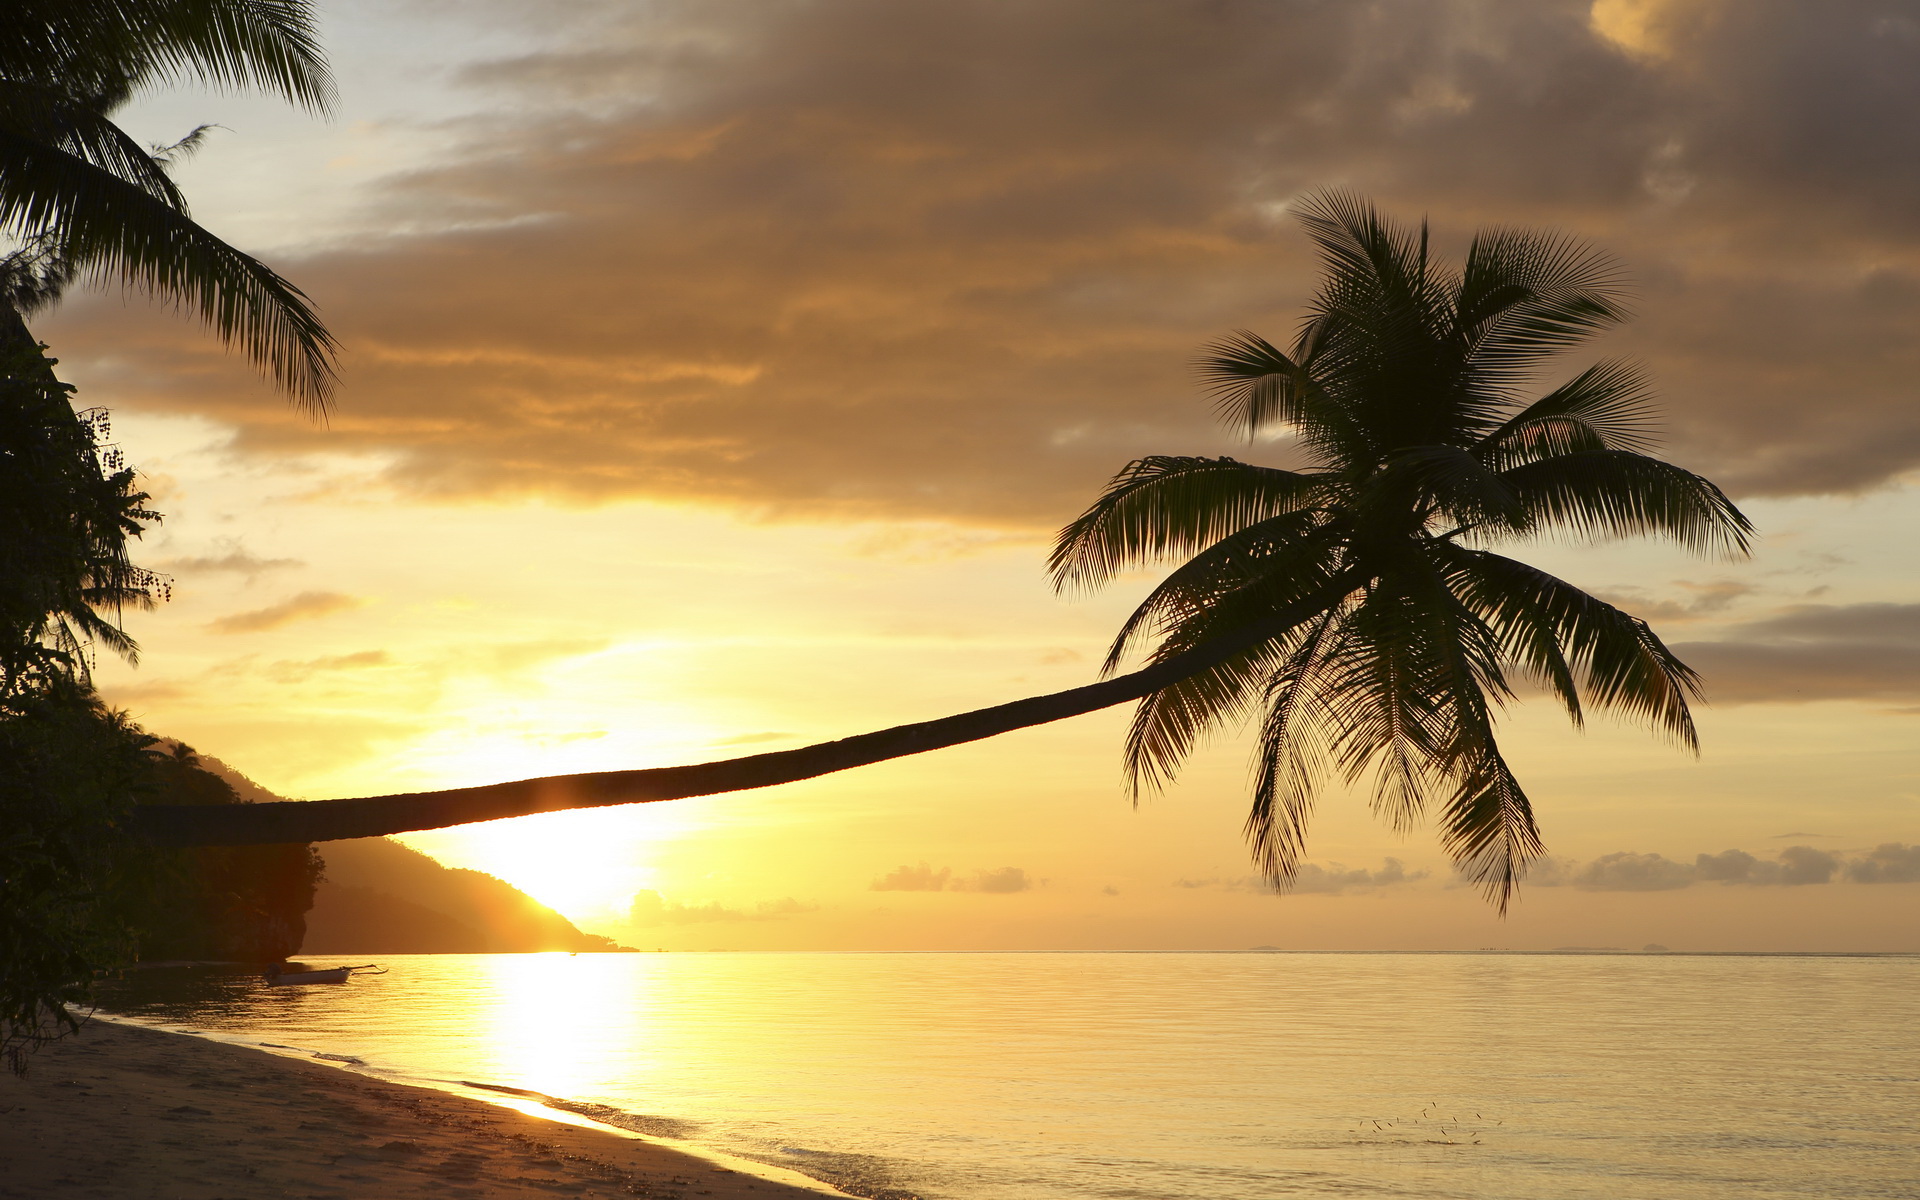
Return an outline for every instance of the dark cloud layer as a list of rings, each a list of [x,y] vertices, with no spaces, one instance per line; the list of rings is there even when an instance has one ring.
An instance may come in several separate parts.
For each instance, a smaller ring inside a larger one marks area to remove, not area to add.
[[[1875,603],[1852,605],[1808,605],[1735,627],[1724,641],[1679,643],[1675,650],[1706,677],[1710,699],[1717,703],[1790,702],[1838,699],[1905,701],[1920,698],[1920,604]]]
[[[1641,283],[1643,321],[1613,347],[1645,355],[1664,386],[1673,453],[1747,494],[1868,488],[1920,462],[1920,339],[1920,28],[1911,3],[1882,0],[1640,4],[1657,19],[1622,44],[1594,31],[1587,0],[1044,0],[901,4],[893,0],[669,2],[591,10],[571,46],[471,70],[500,116],[471,123],[463,154],[390,181],[377,201],[391,235],[286,266],[323,304],[348,346],[346,391],[326,431],[301,423],[208,344],[107,302],[77,304],[47,327],[94,398],[208,414],[240,425],[246,450],[366,449],[394,455],[390,482],[421,495],[538,492],[585,499],[638,495],[738,504],[762,511],[941,517],[1018,526],[1057,525],[1122,461],[1141,452],[1222,449],[1183,365],[1202,341],[1243,325],[1286,337],[1312,281],[1312,262],[1283,205],[1306,188],[1354,186],[1406,215],[1431,214],[1446,246],[1480,222],[1560,225],[1617,251]]]

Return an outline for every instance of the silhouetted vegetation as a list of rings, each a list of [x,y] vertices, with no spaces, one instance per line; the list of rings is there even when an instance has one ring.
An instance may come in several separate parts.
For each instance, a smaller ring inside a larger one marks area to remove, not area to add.
[[[119,626],[123,610],[150,605],[167,593],[169,581],[130,562],[128,545],[159,520],[111,443],[104,411],[75,411],[42,348],[16,343],[0,350],[0,1054],[20,1070],[32,1046],[76,1027],[75,1005],[83,1004],[95,975],[141,957],[274,961],[298,950],[320,863],[309,846],[302,845],[165,850],[135,838],[130,817],[141,802],[200,808],[241,802],[227,783],[199,767],[189,750],[158,750],[157,740],[102,704],[90,688],[90,655],[100,647],[132,658],[138,648]]]
[[[75,278],[111,279],[193,309],[311,411],[323,409],[333,385],[333,341],[298,288],[191,220],[170,170],[201,145],[207,126],[166,147],[143,146],[112,122],[112,115],[142,89],[181,79],[264,90],[316,111],[327,108],[333,91],[307,0],[14,0],[0,15],[0,230],[13,246],[0,260],[0,756],[0,1051],[17,1070],[34,1044],[73,1028],[93,974],[142,951],[276,958],[296,948],[318,863],[307,846],[163,853],[132,839],[129,815],[141,797],[193,809],[237,802],[184,754],[156,755],[152,739],[100,704],[89,688],[87,656],[100,646],[131,659],[137,648],[120,626],[119,613],[164,595],[167,581],[128,562],[127,543],[157,520],[109,438],[104,410],[75,411],[25,320],[54,303]]]
[[[165,594],[168,581],[129,562],[128,543],[159,520],[110,441],[104,410],[75,411],[68,398],[74,389],[58,380],[42,347],[0,339],[0,518],[0,703],[47,691],[55,679],[87,680],[87,653],[96,645],[132,658],[138,650],[117,620],[124,609],[149,606]]]
[[[197,805],[242,803],[225,781],[201,768],[185,747],[166,748],[72,680],[56,680],[43,690],[12,702],[0,722],[0,971],[0,1051],[17,1071],[34,1045],[75,1029],[95,977],[139,960],[176,959],[270,962],[293,954],[300,944],[322,862],[309,845],[167,850],[130,836],[127,816],[141,802]]]
[[[287,958],[300,949],[323,862],[310,845],[296,844],[168,850],[141,843],[136,851],[145,877],[139,911],[132,917],[139,960],[205,960],[271,963]],[[202,767],[188,747],[179,745],[150,753],[137,795],[141,803],[220,805],[244,803],[225,780]]]
[[[34,1046],[78,1027],[72,1006],[85,1003],[95,974],[129,960],[136,947],[131,918],[137,907],[133,844],[125,834],[125,819],[146,766],[147,739],[78,684],[56,678],[45,687],[10,700],[0,720],[0,1052],[17,1072]]]

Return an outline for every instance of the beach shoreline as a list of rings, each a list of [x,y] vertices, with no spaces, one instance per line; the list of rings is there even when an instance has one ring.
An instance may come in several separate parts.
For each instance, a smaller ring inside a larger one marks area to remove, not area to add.
[[[286,1054],[119,1021],[92,1020],[77,1034],[41,1050],[24,1079],[0,1073],[0,1199],[81,1196],[103,1200],[252,1200],[257,1197],[506,1200],[553,1196],[813,1200],[846,1195],[795,1173],[743,1163],[740,1167],[653,1139],[506,1097],[497,1102],[391,1081]]]

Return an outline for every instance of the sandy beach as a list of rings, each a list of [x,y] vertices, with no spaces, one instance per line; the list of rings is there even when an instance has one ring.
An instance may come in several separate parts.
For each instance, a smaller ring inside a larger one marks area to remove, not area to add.
[[[0,1198],[86,1197],[90,1200],[202,1200],[466,1197],[499,1200],[539,1197],[713,1197],[717,1200],[780,1200],[841,1195],[828,1187],[747,1174],[641,1138],[549,1121],[469,1098],[374,1079],[325,1065],[174,1033],[94,1020],[80,1033],[40,1052],[25,1079],[0,1073]]]

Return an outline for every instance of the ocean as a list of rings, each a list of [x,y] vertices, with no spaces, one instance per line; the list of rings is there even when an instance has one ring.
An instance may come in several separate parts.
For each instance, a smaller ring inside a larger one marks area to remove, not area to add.
[[[559,1097],[574,1112],[804,1172],[875,1200],[1266,1200],[1273,1197],[1395,1197],[1488,1200],[1920,1197],[1920,956],[1240,953],[663,953],[383,957],[388,973],[334,986],[269,988],[254,977],[208,969],[143,971],[108,989],[106,1008],[149,1024],[319,1054],[386,1078],[467,1091],[475,1083]],[[304,958],[321,966],[367,960]]]

